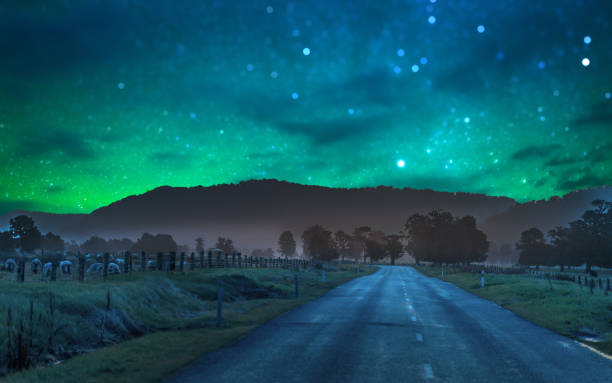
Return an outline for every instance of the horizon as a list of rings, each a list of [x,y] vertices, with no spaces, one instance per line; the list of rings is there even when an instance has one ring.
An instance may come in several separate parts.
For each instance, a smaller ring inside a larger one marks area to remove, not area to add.
[[[215,184],[206,186],[202,185],[186,186],[161,185],[155,188],[136,194],[127,195],[109,203],[96,207],[89,211],[72,211],[60,212],[37,210],[30,210],[18,208],[4,211],[0,209],[0,215],[9,215],[22,212],[27,213],[60,214],[90,214],[95,211],[106,207],[127,198],[141,196],[159,189],[168,188],[181,188],[185,189],[200,188],[206,189],[211,188],[228,185],[239,185],[244,183],[271,182],[285,183],[307,187],[317,187],[329,189],[358,190],[365,189],[388,188],[399,191],[406,190],[454,194],[463,194],[493,198],[503,198],[512,200],[518,204],[523,204],[543,202],[549,201],[556,198],[562,199],[571,194],[592,190],[606,188],[610,188],[610,185],[603,185],[582,189],[575,190],[559,195],[553,195],[546,198],[524,201],[520,201],[510,197],[502,195],[489,195],[481,193],[475,193],[460,191],[443,191],[424,188],[420,189],[408,187],[400,187],[388,185],[342,187],[331,187],[323,185],[311,184],[305,184],[270,178],[265,178],[261,179],[250,179],[233,182]]]

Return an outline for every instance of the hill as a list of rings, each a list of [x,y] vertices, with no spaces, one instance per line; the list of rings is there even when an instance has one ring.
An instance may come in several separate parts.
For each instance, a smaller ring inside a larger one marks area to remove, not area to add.
[[[172,234],[178,242],[192,245],[194,237],[203,236],[209,246],[218,235],[230,236],[240,248],[276,247],[278,236],[282,230],[292,230],[297,239],[308,225],[319,223],[333,230],[342,229],[351,232],[356,226],[367,225],[390,233],[400,231],[408,216],[416,212],[426,212],[434,208],[447,210],[456,215],[474,215],[493,241],[513,243],[524,229],[535,226],[547,229],[575,218],[587,207],[592,199],[606,197],[612,200],[612,189],[608,187],[575,192],[560,198],[521,204],[510,198],[485,196],[481,194],[439,192],[430,190],[399,189],[381,186],[374,188],[333,188],[305,185],[273,180],[253,180],[234,184],[225,184],[206,187],[160,187],[145,194],[130,196],[98,209],[89,214],[56,214],[18,211],[0,217],[0,222],[6,222],[15,215],[27,214],[33,217],[43,231],[52,231],[66,238],[81,241],[94,234],[106,237],[135,238],[144,232]]]

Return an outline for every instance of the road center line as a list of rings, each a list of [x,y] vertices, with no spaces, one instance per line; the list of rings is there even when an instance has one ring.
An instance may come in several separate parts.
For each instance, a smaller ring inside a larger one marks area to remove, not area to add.
[[[424,364],[424,368],[425,376],[427,379],[434,379],[434,377],[433,370],[430,364]]]

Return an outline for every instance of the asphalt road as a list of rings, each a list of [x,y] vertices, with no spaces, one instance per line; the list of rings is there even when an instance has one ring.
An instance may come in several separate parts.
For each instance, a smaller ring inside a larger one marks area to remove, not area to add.
[[[294,382],[530,382],[582,382],[587,383],[612,382],[612,362],[575,342],[520,318],[492,302],[479,298],[448,283],[424,276],[413,269],[405,267],[384,267],[373,275],[356,279],[333,290],[321,298],[304,305],[264,325],[236,344],[210,354],[168,378],[167,382],[289,383]]]

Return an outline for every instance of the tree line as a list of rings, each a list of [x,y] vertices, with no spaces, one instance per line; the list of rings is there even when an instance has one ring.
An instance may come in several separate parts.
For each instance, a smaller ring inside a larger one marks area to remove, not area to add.
[[[476,227],[476,220],[473,216],[455,217],[450,213],[440,210],[433,210],[426,214],[414,214],[408,218],[400,233],[388,234],[365,225],[358,227],[350,234],[340,230],[332,233],[321,225],[313,225],[306,229],[302,235],[304,254],[312,258],[324,261],[349,258],[366,262],[375,262],[388,257],[391,264],[395,264],[396,260],[409,253],[417,262],[424,261],[438,263],[460,263],[481,262],[486,259],[489,246],[486,235]]]
[[[519,263],[524,265],[541,266],[560,266],[562,271],[565,267],[585,265],[587,273],[592,273],[592,266],[607,267],[612,267],[612,202],[607,202],[603,200],[594,200],[592,204],[592,209],[586,210],[579,219],[568,223],[567,226],[559,226],[549,231],[545,235],[539,228],[531,228],[521,233],[521,237],[515,247],[520,251]]]
[[[304,256],[323,261],[351,259],[366,262],[377,262],[388,257],[392,264],[408,253],[418,262],[424,261],[438,263],[459,263],[480,262],[486,259],[489,244],[484,233],[477,228],[475,218],[471,216],[455,217],[451,213],[439,210],[434,210],[426,214],[415,214],[409,217],[399,232],[388,234],[367,226],[359,226],[349,233],[342,230],[333,232],[318,224],[308,227],[301,235]],[[171,235],[145,233],[135,241],[127,238],[107,240],[98,236],[93,236],[80,244],[74,241],[66,242],[59,236],[53,233],[41,234],[31,218],[26,216],[19,216],[11,219],[9,231],[0,232],[0,251],[9,252],[18,249],[23,253],[38,250],[42,252],[98,253],[130,251],[154,253],[187,251],[187,247],[178,245]],[[291,231],[285,231],[280,234],[277,251],[283,257],[289,258],[295,256],[297,249],[296,241]],[[214,247],[225,253],[235,253],[236,249],[231,238],[218,237]],[[251,255],[257,257],[273,258],[276,250],[268,248],[252,250]],[[205,249],[204,238],[195,238],[195,251],[199,253]]]

